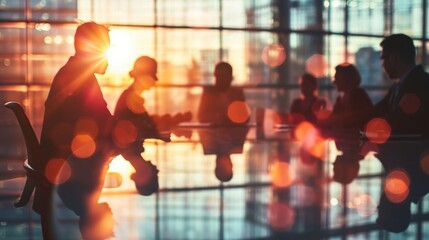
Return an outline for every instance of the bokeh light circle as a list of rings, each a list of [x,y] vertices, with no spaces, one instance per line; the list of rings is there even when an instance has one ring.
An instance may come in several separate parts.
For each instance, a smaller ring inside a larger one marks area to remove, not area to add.
[[[293,169],[288,163],[284,162],[277,161],[271,166],[270,173],[271,179],[273,186],[280,188],[286,188],[290,186],[293,182],[295,179],[296,175]]]
[[[53,184],[61,184],[65,182],[70,178],[72,173],[71,168],[68,163],[64,159],[58,158],[53,158],[48,161],[46,166],[45,169],[45,173],[46,179],[52,183]]]
[[[230,120],[235,123],[243,123],[247,121],[249,119],[250,115],[250,109],[246,103],[242,101],[233,101],[228,107],[227,113]]]
[[[280,44],[275,43],[277,44],[272,44],[268,45],[263,48],[262,57],[263,62],[266,64],[271,67],[275,67],[279,66],[285,61],[286,57],[286,55],[284,47]]]
[[[384,191],[388,200],[394,203],[398,203],[402,202],[408,197],[410,180],[408,175],[405,171],[398,169],[394,170],[392,170],[387,176],[385,180],[384,189]]]
[[[365,134],[366,136],[371,142],[379,144],[385,143],[387,140],[391,135],[391,128],[389,124],[385,119],[379,118],[374,118],[367,123],[365,129]]]

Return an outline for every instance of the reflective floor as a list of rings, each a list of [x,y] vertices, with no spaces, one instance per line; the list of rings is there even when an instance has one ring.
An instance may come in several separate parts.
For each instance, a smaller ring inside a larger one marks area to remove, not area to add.
[[[310,149],[310,155],[302,154],[303,143],[292,138],[295,129],[257,129],[254,125],[239,134],[235,131],[222,131],[212,127],[187,125],[180,128],[180,137],[173,136],[173,142],[165,143],[154,140],[146,142],[143,156],[158,166],[159,170],[160,192],[150,196],[138,195],[129,177],[133,171],[129,163],[119,155],[111,164],[100,202],[107,202],[113,211],[115,239],[386,239],[429,239],[429,197],[424,198],[419,204],[412,204],[413,219],[407,231],[398,234],[390,233],[380,229],[375,223],[378,202],[382,187],[382,164],[373,154],[368,154],[359,162],[358,175],[347,184],[341,184],[334,180],[333,164],[337,157],[348,153],[338,149],[338,145],[332,138],[323,138],[319,147]],[[26,207],[15,209],[13,203],[23,186],[23,177],[0,181],[0,239],[42,239],[39,216]],[[78,218],[57,199],[54,207],[57,230],[63,239],[79,239]],[[215,174],[216,164],[216,152],[218,148],[231,150],[230,155],[233,166],[233,178],[229,181],[221,182]],[[340,171],[346,176],[353,175],[352,170],[345,168]]]

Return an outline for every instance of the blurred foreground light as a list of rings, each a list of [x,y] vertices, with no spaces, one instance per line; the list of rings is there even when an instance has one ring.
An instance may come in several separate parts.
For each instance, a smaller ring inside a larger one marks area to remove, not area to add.
[[[427,152],[426,155],[425,153],[420,161],[420,165],[422,169],[423,172],[427,175],[429,175],[429,155]]]
[[[295,213],[294,209],[290,207],[287,203],[283,203],[273,202],[275,203],[270,203],[268,206],[267,212],[267,216],[269,224],[271,227],[277,230],[288,230],[292,228],[294,224],[295,220]]]
[[[327,68],[327,61],[325,57],[323,55],[319,54],[314,54],[307,59],[305,64],[305,68],[307,72],[312,74],[313,75],[317,78],[325,77],[326,76]]]
[[[296,175],[293,169],[288,163],[284,162],[277,161],[271,166],[270,171],[271,180],[273,185],[274,186],[280,188],[286,188],[290,186],[295,179]]]
[[[73,154],[74,155],[79,158],[87,158],[91,157],[94,153],[96,149],[96,145],[94,140],[90,135],[84,134],[77,134],[73,139],[71,145],[71,150]]]
[[[235,123],[244,123],[249,119],[250,115],[250,109],[248,105],[245,102],[241,101],[233,101],[228,107],[227,113],[230,120]]]
[[[368,217],[372,215],[377,209],[377,203],[370,195],[366,194],[357,194],[353,199],[353,206],[356,211],[360,216],[364,217]]]
[[[389,173],[386,178],[384,186],[384,191],[388,200],[394,203],[399,203],[405,200],[407,197],[409,193],[409,186],[410,180],[407,173],[405,171],[401,170],[397,169],[399,170],[394,170]]]
[[[381,144],[386,142],[387,140],[391,135],[391,128],[389,124],[385,119],[379,118],[374,118],[367,123],[365,129],[365,134],[368,139],[372,142],[377,144]]]
[[[271,67],[275,67],[279,66],[284,62],[286,58],[286,54],[284,48],[281,44],[271,44],[264,47],[262,54],[262,59],[264,63]]]
[[[45,175],[48,180],[53,184],[60,184],[65,182],[70,178],[72,173],[69,164],[63,159],[58,158],[54,158],[49,160],[46,166],[45,171]]]

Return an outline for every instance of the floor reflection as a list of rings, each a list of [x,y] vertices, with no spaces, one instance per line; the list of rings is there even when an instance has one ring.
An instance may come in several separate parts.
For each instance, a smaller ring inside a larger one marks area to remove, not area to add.
[[[230,154],[233,165],[233,176],[230,181],[222,182],[215,177],[216,154],[205,154],[197,132],[194,128],[190,138],[177,138],[167,144],[155,141],[146,143],[145,157],[153,161],[159,168],[160,193],[150,196],[141,196],[136,193],[134,184],[129,178],[133,168],[119,156],[111,165],[107,181],[100,201],[108,202],[113,211],[115,222],[115,239],[425,239],[429,234],[428,197],[424,198],[418,205],[412,205],[413,221],[406,232],[399,234],[392,234],[379,229],[375,222],[377,208],[382,182],[381,175],[382,167],[379,161],[371,154],[361,161],[358,176],[349,184],[342,184],[333,181],[333,163],[339,153],[332,141],[325,141],[318,159],[302,160],[300,145],[291,140],[289,130],[266,133],[262,139],[252,127],[247,136],[241,153]],[[20,209],[13,208],[13,202],[23,185],[23,178],[0,181],[1,196],[0,207],[0,239],[41,239],[39,216],[35,214],[27,207]],[[55,207],[57,226],[64,239],[79,239],[78,218],[57,200]]]

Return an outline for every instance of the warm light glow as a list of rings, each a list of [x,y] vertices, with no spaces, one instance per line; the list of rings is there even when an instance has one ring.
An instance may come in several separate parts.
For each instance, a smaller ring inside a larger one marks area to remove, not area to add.
[[[409,193],[409,185],[410,181],[408,176],[407,173],[402,170],[392,170],[387,176],[385,182],[384,189],[386,196],[388,200],[395,203],[399,203],[405,200],[407,197]]]
[[[271,166],[270,173],[271,179],[273,186],[281,188],[286,188],[290,186],[295,179],[295,173],[291,166],[287,163],[285,162],[281,162],[277,161]]]
[[[275,67],[279,66],[285,61],[286,57],[286,55],[284,47],[280,44],[271,44],[264,47],[262,54],[262,59],[264,63],[271,67]]]
[[[381,118],[374,118],[367,123],[365,130],[365,134],[370,141],[374,143],[381,144],[387,141],[391,134],[391,128],[388,122],[385,120]]]
[[[138,133],[137,132],[137,128],[131,121],[123,120],[122,121],[118,121],[116,125],[113,130],[113,135],[112,133],[113,140],[117,147],[124,148],[128,146],[137,140]]]
[[[409,93],[405,94],[404,94],[399,104],[403,112],[408,114],[412,114],[416,113],[419,109],[421,104],[420,101],[419,97],[415,94]]]
[[[243,123],[247,121],[250,116],[250,109],[246,103],[242,101],[233,101],[228,107],[227,113],[230,120],[235,123]]]
[[[297,141],[303,141],[306,139],[310,138],[314,135],[318,136],[317,131],[317,130],[314,126],[314,125],[307,121],[303,121],[305,122],[301,122],[295,129],[295,137]]]
[[[372,215],[377,209],[377,203],[370,195],[366,194],[359,194],[355,196],[354,197],[352,201],[353,203],[353,207],[360,216],[364,217],[368,217]]]
[[[73,154],[74,155],[79,158],[86,158],[91,157],[94,153],[96,149],[96,145],[94,140],[90,135],[84,134],[77,134],[73,139],[71,145],[71,150]]]
[[[127,73],[131,69],[133,64],[139,53],[135,51],[136,47],[134,40],[127,31],[116,29],[111,29],[109,33],[111,42],[110,48],[107,50],[106,54],[108,58],[109,64],[108,71],[114,73]]]
[[[425,174],[429,175],[429,154],[425,154],[421,160],[420,161],[420,165],[422,169],[422,170]]]
[[[311,155],[319,159],[324,160],[325,152],[325,141],[323,138],[319,137],[317,137],[315,141],[308,150]]]
[[[269,223],[272,228],[280,230],[287,230],[291,229],[294,224],[295,218],[295,213],[294,209],[290,207],[287,203],[270,203],[268,206],[267,216],[268,220]]]
[[[332,110],[324,109],[322,109],[318,111],[317,110],[315,114],[317,119],[320,120],[324,120],[328,118],[332,114]]]
[[[85,134],[90,136],[94,139],[97,137],[99,129],[97,124],[93,119],[89,118],[83,118],[79,119],[75,126],[74,134],[77,135],[81,135]]]
[[[327,61],[325,57],[323,55],[319,54],[315,54],[313,55],[307,59],[305,66],[305,68],[307,72],[312,74],[316,77],[318,78],[326,76],[327,68]]]
[[[70,178],[72,173],[69,164],[63,159],[58,158],[54,158],[49,160],[46,166],[45,171],[45,175],[47,179],[48,180],[53,184],[60,184],[65,182]]]

